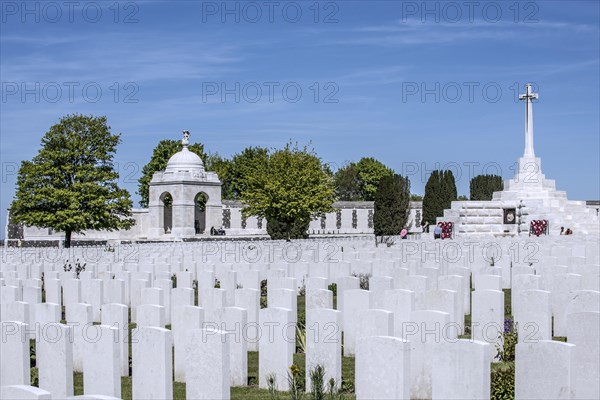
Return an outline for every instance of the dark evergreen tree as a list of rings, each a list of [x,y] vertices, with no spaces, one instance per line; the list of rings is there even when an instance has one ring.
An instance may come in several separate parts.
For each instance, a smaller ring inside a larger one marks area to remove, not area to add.
[[[472,178],[470,182],[470,200],[474,200],[483,201],[491,200],[493,196],[493,192],[499,191],[503,191],[503,181],[501,177],[497,175],[479,175]]]
[[[441,184],[440,173],[438,170],[434,170],[430,176],[426,184],[422,203],[423,211],[423,215],[422,219],[432,225],[434,225],[437,217],[440,213],[440,200],[439,196],[441,191]]]
[[[376,236],[384,236],[399,235],[402,228],[406,226],[410,204],[410,183],[409,179],[396,174],[382,177],[375,194],[373,224],[374,222],[374,231]]]
[[[454,176],[451,170],[443,171],[444,179],[444,201],[443,205],[444,209],[449,209],[451,206],[451,202],[457,200],[457,189]]]
[[[425,187],[425,194],[423,200],[423,220],[429,222],[429,224],[434,225],[437,217],[443,216],[443,210],[451,208],[451,202],[457,200],[457,191],[454,177],[452,171],[448,170],[444,171],[434,170],[428,180]]]

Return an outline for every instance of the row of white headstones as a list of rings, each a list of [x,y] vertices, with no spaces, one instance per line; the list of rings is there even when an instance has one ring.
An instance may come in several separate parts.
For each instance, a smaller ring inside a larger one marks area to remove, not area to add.
[[[533,267],[442,266],[392,261],[384,256],[380,261],[369,256],[340,265],[275,263],[248,270],[248,265],[202,263],[191,271],[177,271],[177,288],[173,288],[169,263],[151,264],[151,271],[138,271],[148,264],[116,272],[85,271],[75,280],[72,274],[50,271],[62,265],[45,266],[44,285],[46,303],[42,301],[41,280],[19,272],[18,264],[3,263],[1,295],[2,311],[2,391],[7,398],[66,398],[73,395],[73,370],[83,372],[85,395],[121,396],[120,376],[129,376],[128,332],[129,314],[138,327],[132,332],[132,381],[134,398],[172,398],[172,379],[186,383],[187,398],[229,398],[230,387],[247,385],[247,351],[259,351],[259,387],[267,388],[267,377],[273,376],[278,389],[287,390],[286,378],[296,347],[297,295],[300,285],[294,268],[308,271],[303,283],[306,294],[306,383],[310,386],[309,372],[318,364],[325,366],[326,378],[341,383],[342,331],[344,355],[356,357],[355,387],[358,398],[488,398],[490,390],[490,369],[504,324],[504,287],[512,287],[512,310],[520,331],[516,354],[516,398],[598,398],[600,293],[594,283],[584,278],[598,275],[598,265],[577,262],[577,275],[565,266],[549,265],[550,255]],[[359,289],[359,278],[340,274],[357,263],[370,264],[369,291]],[[29,338],[36,338],[36,357],[39,370],[39,388],[29,387]],[[260,309],[260,280],[268,280],[268,308]],[[471,339],[457,339],[464,331],[464,315],[471,313]],[[334,281],[337,285],[337,310],[333,309],[333,292],[326,288]],[[197,281],[200,307],[195,305],[193,281]],[[65,306],[67,325],[61,324],[61,305]],[[567,336],[568,343],[552,341],[552,336]],[[474,291],[469,297],[469,278],[472,272]],[[160,258],[161,246],[157,244],[152,252]],[[213,287],[217,275],[222,288]],[[174,365],[171,351],[174,345]]]

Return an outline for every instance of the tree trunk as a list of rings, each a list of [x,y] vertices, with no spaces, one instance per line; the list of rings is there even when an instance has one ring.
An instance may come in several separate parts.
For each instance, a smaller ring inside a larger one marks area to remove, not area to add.
[[[72,232],[70,230],[66,230],[65,232],[65,236],[64,247],[66,248],[70,248],[71,244],[71,236]]]

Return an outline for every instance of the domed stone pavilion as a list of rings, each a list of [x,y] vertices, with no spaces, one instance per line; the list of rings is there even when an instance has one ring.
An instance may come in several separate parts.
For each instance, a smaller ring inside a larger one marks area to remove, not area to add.
[[[187,237],[209,233],[211,227],[219,228],[222,223],[221,183],[216,173],[206,171],[202,159],[197,155],[188,149],[190,133],[184,130],[182,142],[184,148],[170,158],[164,171],[154,173],[153,177],[149,185],[149,216],[147,220],[149,224],[146,231],[150,233],[149,237],[166,239],[168,237],[176,238]]]

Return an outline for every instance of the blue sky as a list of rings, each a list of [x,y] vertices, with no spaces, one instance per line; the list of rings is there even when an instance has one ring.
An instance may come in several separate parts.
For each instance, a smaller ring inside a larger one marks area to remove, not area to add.
[[[527,81],[535,82],[541,99],[534,106],[536,156],[542,156],[542,171],[574,200],[599,199],[600,13],[598,1],[479,2],[471,9],[463,2],[335,1],[223,2],[182,1],[80,2],[72,7],[63,2],[39,2],[3,1],[0,30],[1,132],[2,189],[0,207],[4,211],[13,199],[17,165],[37,153],[42,135],[66,113],[106,115],[113,132],[123,134],[116,158],[123,186],[129,190],[137,206],[137,178],[159,139],[180,139],[182,129],[191,130],[192,140],[204,143],[209,150],[227,157],[251,145],[281,147],[291,139],[304,145],[310,141],[320,156],[334,168],[365,156],[373,156],[401,173],[410,173],[412,192],[422,195],[428,170],[446,166],[455,171],[459,193],[468,195],[468,178],[483,172],[500,173],[508,180],[524,146],[524,105],[514,100]],[[5,212],[0,219],[4,236]]]

